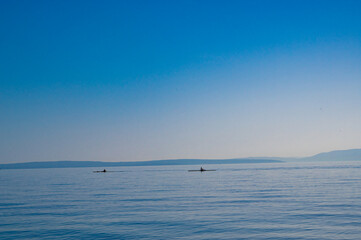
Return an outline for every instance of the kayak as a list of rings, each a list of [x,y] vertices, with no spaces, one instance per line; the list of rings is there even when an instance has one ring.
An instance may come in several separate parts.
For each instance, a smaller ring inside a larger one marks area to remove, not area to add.
[[[103,171],[93,171],[93,173],[101,173],[114,172],[125,172],[123,171],[107,171],[101,170]]]
[[[198,172],[211,171],[217,171],[215,170],[188,170],[188,172]]]

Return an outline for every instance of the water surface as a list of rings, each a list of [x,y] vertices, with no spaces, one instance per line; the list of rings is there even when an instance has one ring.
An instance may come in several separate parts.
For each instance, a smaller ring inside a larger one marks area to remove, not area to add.
[[[94,168],[50,169],[0,170],[0,239],[165,239],[348,239],[361,239],[361,162],[333,163],[281,163],[259,164],[216,165],[202,166],[209,169],[218,169],[214,172],[186,172],[196,166],[167,166],[107,168],[109,170],[123,170],[123,172],[93,173]]]

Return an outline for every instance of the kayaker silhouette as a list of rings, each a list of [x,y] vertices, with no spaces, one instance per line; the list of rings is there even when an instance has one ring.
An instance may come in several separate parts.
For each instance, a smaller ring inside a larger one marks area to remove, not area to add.
[[[205,168],[204,170],[201,166],[200,171],[205,171]]]
[[[104,169],[103,172],[106,172],[106,169]]]

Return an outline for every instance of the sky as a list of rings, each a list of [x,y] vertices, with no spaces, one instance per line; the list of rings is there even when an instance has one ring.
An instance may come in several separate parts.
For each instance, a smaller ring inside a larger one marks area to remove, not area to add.
[[[68,160],[131,161],[184,158],[227,158],[271,156],[285,157],[308,156],[322,152],[341,149],[361,148],[361,1],[317,1],[259,1],[133,1],[0,1],[0,163]]]

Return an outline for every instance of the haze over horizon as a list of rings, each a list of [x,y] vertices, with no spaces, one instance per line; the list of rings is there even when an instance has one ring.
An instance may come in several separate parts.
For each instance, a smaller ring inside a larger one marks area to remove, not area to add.
[[[69,160],[104,161],[136,161],[191,158],[210,159],[253,157],[303,157],[334,150],[361,148],[361,13],[361,1],[343,1],[185,1],[174,3],[163,1],[73,1],[38,1],[0,2],[1,55],[0,60],[0,163]]]

